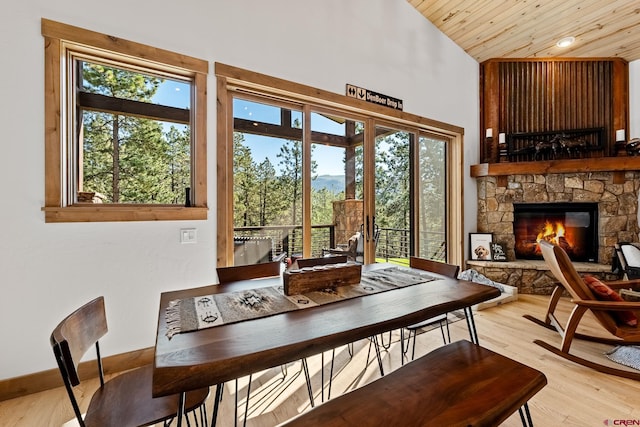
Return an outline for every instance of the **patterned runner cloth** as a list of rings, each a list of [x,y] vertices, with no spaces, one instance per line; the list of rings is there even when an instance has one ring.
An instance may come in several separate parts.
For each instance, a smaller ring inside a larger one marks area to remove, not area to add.
[[[274,315],[286,312],[325,304],[427,282],[436,279],[428,274],[399,267],[391,267],[362,273],[360,284],[339,287],[334,290],[316,291],[301,295],[286,296],[282,285],[236,292],[206,295],[170,301],[166,310],[167,328],[166,336],[170,338],[176,334]]]

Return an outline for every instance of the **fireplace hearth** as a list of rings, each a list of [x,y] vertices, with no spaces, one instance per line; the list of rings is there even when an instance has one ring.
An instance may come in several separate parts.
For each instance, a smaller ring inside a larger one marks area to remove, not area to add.
[[[598,203],[514,203],[514,217],[513,226],[515,242],[515,254],[517,259],[543,259],[538,243],[542,239],[562,246],[573,261],[598,262]]]

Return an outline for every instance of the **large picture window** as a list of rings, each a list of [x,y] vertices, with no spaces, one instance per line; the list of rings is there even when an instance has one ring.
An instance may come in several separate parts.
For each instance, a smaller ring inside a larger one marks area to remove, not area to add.
[[[46,161],[45,220],[49,222],[195,219],[206,219],[206,142],[205,109],[207,62],[50,21],[42,20],[42,33],[45,38],[46,112]]]
[[[219,103],[217,128],[218,194],[218,266],[238,265],[263,262],[284,257],[295,259],[343,253],[357,262],[369,263],[382,261],[408,265],[410,255],[458,264],[462,262],[462,129],[454,126],[287,81],[216,63],[217,91]]]

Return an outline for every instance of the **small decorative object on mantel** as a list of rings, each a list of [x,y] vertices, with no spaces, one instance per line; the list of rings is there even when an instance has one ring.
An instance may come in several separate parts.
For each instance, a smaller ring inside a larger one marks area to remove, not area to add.
[[[284,291],[285,295],[297,295],[315,291],[320,291],[326,289],[334,289],[341,286],[352,285],[360,283],[362,265],[350,262],[335,264],[321,265],[299,269],[286,270],[283,274]]]
[[[499,133],[498,140],[499,161],[502,162],[508,162],[508,148],[506,138],[506,134],[504,133]]]
[[[583,129],[560,130],[540,132],[519,132],[507,134],[507,148],[509,161],[517,161],[515,162],[586,158],[602,156],[604,152],[603,142],[604,136],[604,128],[587,128]]]
[[[502,245],[498,243],[491,243],[491,249],[492,257],[494,261],[507,261],[507,259],[506,254]]]
[[[470,260],[492,260],[491,249],[491,245],[493,241],[492,233],[469,233]]]
[[[628,141],[627,141],[625,146],[627,154],[631,156],[635,156],[640,155],[640,138],[634,138]]]

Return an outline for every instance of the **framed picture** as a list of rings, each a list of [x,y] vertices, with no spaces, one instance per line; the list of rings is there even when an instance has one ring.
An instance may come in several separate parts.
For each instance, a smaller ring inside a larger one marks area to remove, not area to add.
[[[491,245],[493,242],[493,237],[491,233],[470,233],[469,238],[470,246],[470,260],[492,260]]]

